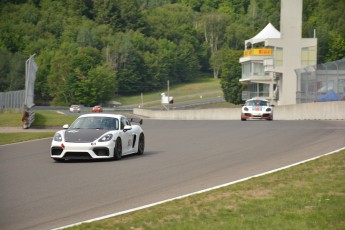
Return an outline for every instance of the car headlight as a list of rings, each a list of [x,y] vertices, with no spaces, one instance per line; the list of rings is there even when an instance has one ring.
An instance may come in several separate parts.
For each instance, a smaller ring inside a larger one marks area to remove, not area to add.
[[[267,108],[266,111],[269,112],[271,111],[271,108]]]
[[[53,141],[61,142],[62,140],[62,135],[59,133],[57,133],[55,134],[53,139],[55,140]]]
[[[248,111],[250,110],[246,107],[244,107],[244,111]]]
[[[113,136],[112,134],[107,134],[105,135],[99,139],[99,142],[106,142],[111,140]]]

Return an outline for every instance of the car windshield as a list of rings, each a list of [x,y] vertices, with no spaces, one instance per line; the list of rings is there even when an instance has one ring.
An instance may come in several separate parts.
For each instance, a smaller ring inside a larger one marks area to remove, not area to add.
[[[80,117],[72,123],[72,125],[68,128],[71,129],[97,129],[114,130],[118,130],[119,126],[119,124],[118,119],[110,117]]]
[[[269,103],[267,101],[257,100],[250,100],[252,101],[248,101],[244,104],[247,106],[269,106]]]

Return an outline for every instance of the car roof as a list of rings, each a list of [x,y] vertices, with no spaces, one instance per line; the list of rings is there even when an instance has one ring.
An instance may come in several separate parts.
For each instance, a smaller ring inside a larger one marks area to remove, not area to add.
[[[118,114],[114,114],[100,113],[102,114],[96,113],[91,113],[87,114],[84,114],[78,117],[110,117],[114,118],[121,119],[121,117],[125,117],[125,116]]]
[[[245,101],[259,101],[257,100],[262,101],[267,101],[268,103],[268,100],[261,98],[251,98],[253,99],[249,99]]]

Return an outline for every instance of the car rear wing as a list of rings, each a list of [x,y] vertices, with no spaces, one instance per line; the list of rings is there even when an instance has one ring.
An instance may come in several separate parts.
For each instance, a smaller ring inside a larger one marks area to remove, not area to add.
[[[130,118],[130,120],[129,118],[130,122],[137,123],[141,125],[143,124],[143,119],[139,118]]]

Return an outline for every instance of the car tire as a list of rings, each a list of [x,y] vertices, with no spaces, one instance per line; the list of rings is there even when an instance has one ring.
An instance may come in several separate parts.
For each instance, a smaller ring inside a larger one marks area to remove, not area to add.
[[[55,158],[53,158],[55,162],[65,162],[65,159]]]
[[[246,119],[245,118],[241,118],[241,121],[246,121]]]
[[[120,138],[119,137],[116,141],[115,147],[114,150],[113,159],[116,160],[120,160],[122,156],[122,143]]]
[[[141,133],[139,139],[138,146],[138,150],[137,154],[140,155],[142,155],[144,153],[145,143],[145,138],[143,133]]]

